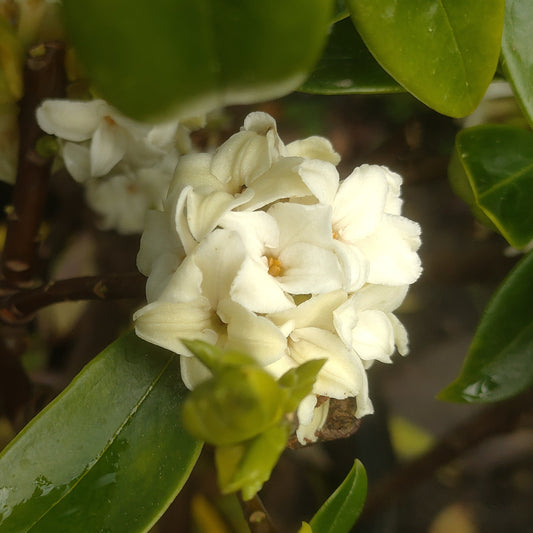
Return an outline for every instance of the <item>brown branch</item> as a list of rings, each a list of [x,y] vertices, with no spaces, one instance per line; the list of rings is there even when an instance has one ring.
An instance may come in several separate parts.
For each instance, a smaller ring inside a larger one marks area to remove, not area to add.
[[[257,494],[252,499],[244,501],[239,493],[239,499],[245,518],[250,529],[251,533],[277,533],[277,530],[274,526],[269,515]]]
[[[453,429],[426,453],[388,474],[371,487],[363,512],[363,516],[369,516],[387,507],[420,482],[430,477],[438,469],[472,449],[486,439],[501,433],[505,433],[514,429],[526,410],[531,411],[533,406],[533,389],[516,397],[494,405],[485,409],[480,413]]]
[[[32,315],[40,309],[49,305],[61,302],[83,300],[114,300],[118,299],[143,298],[145,289],[146,278],[138,273],[123,273],[73,278],[64,280],[53,281],[43,286],[33,289],[24,290],[6,297],[0,304],[0,318],[5,322],[13,324],[31,319]]]
[[[30,50],[24,73],[25,94],[20,104],[19,129],[19,153],[17,177],[13,193],[13,206],[8,215],[8,223],[6,240],[3,256],[2,271],[8,284],[14,287],[22,287],[31,285],[35,274],[36,252],[38,241],[38,233],[44,211],[52,158],[43,158],[35,150],[36,142],[43,134],[36,121],[35,112],[43,99],[63,96],[65,83],[64,74],[64,45],[55,42],[37,46]]]

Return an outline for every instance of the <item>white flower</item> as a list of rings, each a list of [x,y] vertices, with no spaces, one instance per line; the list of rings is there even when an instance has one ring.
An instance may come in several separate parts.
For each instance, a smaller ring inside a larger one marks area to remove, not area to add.
[[[351,348],[362,359],[366,362],[377,360],[386,363],[390,363],[396,346],[401,355],[406,355],[408,351],[407,331],[392,312],[400,306],[408,290],[408,285],[395,287],[374,285],[369,284],[354,294],[344,303],[333,311],[333,318],[336,331],[346,346]]]
[[[313,387],[313,393],[301,402],[298,411],[300,441],[311,439],[327,417],[327,407],[316,408],[316,396],[340,399],[356,397],[358,418],[374,411],[369,396],[366,369],[376,361],[389,363],[396,348],[402,355],[408,352],[407,332],[393,313],[401,303],[410,284],[419,277],[421,269],[417,251],[420,244],[420,227],[401,215],[401,177],[384,167],[363,165],[342,182],[334,165],[340,160],[328,141],[316,136],[286,145],[279,138],[274,120],[264,113],[253,113],[246,118],[243,129],[225,142],[214,154],[191,154],[181,157],[161,211],[150,212],[138,257],[139,269],[148,276],[147,293],[148,304],[135,314],[136,331],[142,338],[181,354],[183,380],[190,389],[208,377],[208,372],[186,349],[180,339],[198,339],[250,353],[272,376],[279,377],[288,370],[313,359],[326,359]]]
[[[236,233],[225,230],[215,230],[180,265],[157,300],[140,309],[134,316],[136,332],[143,339],[185,356],[191,355],[179,339],[198,339],[224,347],[228,346],[249,353],[265,366],[279,359],[285,350],[286,342],[285,336],[272,322],[249,311],[229,298],[231,284],[245,256],[245,250],[239,237]],[[207,376],[194,362],[189,369],[192,360],[182,358],[182,367],[186,373],[188,386],[192,387]]]
[[[133,166],[149,166],[172,149],[178,126],[177,122],[153,126],[134,121],[124,116],[103,100],[75,101],[58,99],[44,101],[37,110],[36,114],[39,125],[46,133],[52,134],[65,141],[62,150],[62,156],[67,170],[79,182],[108,174],[116,164],[123,160]]]

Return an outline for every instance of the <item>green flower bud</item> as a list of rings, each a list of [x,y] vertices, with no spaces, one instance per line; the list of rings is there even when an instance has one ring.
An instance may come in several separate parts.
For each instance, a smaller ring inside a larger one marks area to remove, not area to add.
[[[241,490],[244,500],[249,500],[261,489],[265,481],[269,479],[272,470],[286,445],[290,431],[288,424],[282,423],[272,427],[260,435],[246,442],[230,446],[223,446],[216,449],[215,454],[219,485],[221,490],[224,494]]]
[[[287,397],[285,407],[285,412],[294,412],[303,398],[312,392],[313,385],[316,379],[318,373],[327,360],[324,359],[317,359],[308,361],[299,366],[288,371],[279,378],[278,383],[285,389]]]
[[[201,384],[190,393],[184,404],[183,419],[187,430],[195,437],[215,445],[224,445],[233,444],[252,438],[278,422],[284,413],[285,398],[274,378],[261,368],[250,366],[228,367],[212,378]]]

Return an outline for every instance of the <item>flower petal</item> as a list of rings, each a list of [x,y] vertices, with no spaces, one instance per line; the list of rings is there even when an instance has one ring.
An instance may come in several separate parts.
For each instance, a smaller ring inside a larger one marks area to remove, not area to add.
[[[271,321],[266,318],[258,316],[237,303],[228,299],[226,299],[219,303],[218,314],[223,321],[228,324],[227,328],[228,336],[228,346],[253,356],[261,366],[266,366],[280,359],[285,353],[287,342],[285,337],[281,332]]]
[[[136,333],[140,338],[179,354],[186,355],[190,354],[183,344],[180,339],[190,339],[201,340],[214,344],[217,338],[216,329],[213,320],[213,316],[206,299],[195,302],[156,302],[146,305],[134,314],[135,328]]]
[[[369,283],[385,285],[401,285],[415,283],[422,271],[420,258],[416,252],[420,244],[420,227],[417,223],[400,216],[384,215],[383,221],[371,236],[356,242],[359,248],[369,260],[370,266],[368,281]]]
[[[294,303],[290,296],[286,294],[278,282],[276,278],[268,274],[266,265],[257,262],[247,257],[243,262],[232,284],[230,294],[232,299],[250,311],[257,313],[273,313],[294,307]]]
[[[108,112],[109,107],[103,100],[81,101],[75,101],[56,99],[43,102],[36,112],[37,121],[41,129],[47,133],[55,135],[65,140],[77,142],[84,141],[90,139],[99,125],[103,117]]]
[[[334,150],[330,141],[324,137],[316,136],[312,136],[305,139],[297,140],[286,145],[286,150],[288,155],[302,157],[308,159],[316,159],[328,162],[337,166],[341,159],[339,154]]]
[[[90,154],[91,176],[96,177],[105,176],[123,157],[126,152],[127,144],[126,132],[115,124],[109,124],[106,120],[102,120],[95,132],[91,144]]]
[[[328,162],[315,159],[311,160],[305,160],[299,165],[298,172],[302,180],[313,194],[320,202],[328,205],[332,205],[339,186],[339,177],[338,172],[334,165]]]
[[[65,166],[69,173],[77,182],[82,183],[91,178],[90,159],[90,149],[88,146],[76,144],[71,142],[67,142],[63,144],[62,151],[62,155]]]

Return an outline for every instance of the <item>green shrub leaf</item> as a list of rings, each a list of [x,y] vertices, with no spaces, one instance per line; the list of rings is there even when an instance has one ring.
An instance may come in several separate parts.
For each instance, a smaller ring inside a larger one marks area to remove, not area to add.
[[[345,19],[334,24],[324,53],[308,79],[300,89],[304,92],[323,94],[367,94],[401,92],[405,90],[392,78],[387,74],[370,53],[355,29],[350,19]]]
[[[530,205],[533,194],[533,133],[509,126],[495,125],[487,125],[463,130],[457,135],[454,155],[449,168],[449,175],[452,186],[457,194],[470,205],[475,215],[483,222],[499,231],[513,247],[522,248],[533,239],[533,210]]]
[[[142,341],[132,331],[112,344],[82,370],[69,387],[34,419],[5,450],[0,457],[0,530],[12,533],[26,531],[38,532],[67,531],[71,533],[97,531],[119,533],[145,532],[149,529],[174,498],[188,477],[201,449],[201,444],[186,433],[180,422],[180,411],[186,391],[179,373],[179,362],[173,354]]]
[[[295,89],[304,81],[320,54],[333,13],[333,0],[271,0],[264,2],[237,0],[205,0],[201,1],[169,0],[113,0],[64,0],[65,21],[76,51],[98,92],[127,115],[140,119],[174,112],[183,117],[225,105],[249,103],[279,97]]]
[[[351,470],[343,482],[322,506],[312,519],[310,523],[312,531],[318,533],[348,533],[358,518],[362,510],[366,498],[367,488],[367,478],[365,470],[361,462],[356,460]]]
[[[454,117],[466,116],[476,108],[494,75],[499,57],[504,14],[504,0],[382,0],[347,0],[355,26],[369,49],[384,69],[409,91],[427,105],[439,112]]]
[[[520,103],[531,125],[533,125],[533,88],[531,82],[531,73],[533,69],[533,3],[528,0],[506,0],[505,19],[502,40],[502,65],[505,76],[509,80]]]
[[[530,253],[519,263],[499,287],[485,311],[460,374],[456,380],[439,394],[439,398],[448,401],[471,402],[494,402],[513,396],[525,390],[533,384],[533,307],[530,302],[533,291],[533,253]]]

